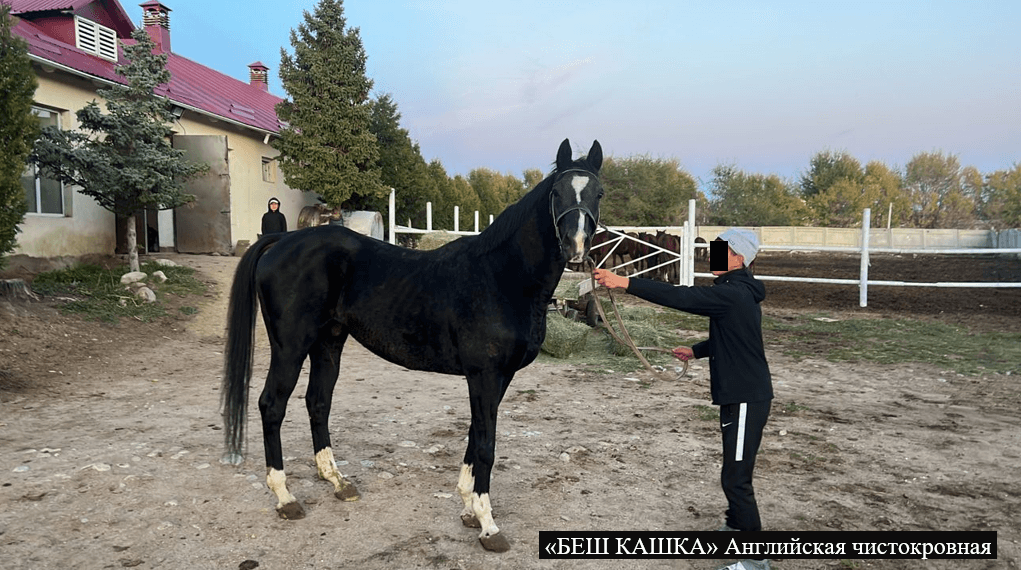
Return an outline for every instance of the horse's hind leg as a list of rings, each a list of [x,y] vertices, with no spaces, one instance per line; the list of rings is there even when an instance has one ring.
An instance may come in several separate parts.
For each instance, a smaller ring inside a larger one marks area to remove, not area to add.
[[[318,342],[314,344],[310,352],[310,378],[308,390],[305,398],[311,426],[315,458],[319,476],[334,485],[334,494],[336,498],[346,501],[357,501],[360,496],[355,485],[342,476],[337,468],[332,451],[328,425],[333,392],[339,372],[339,362],[343,345],[348,336],[338,328],[333,326],[326,329]]]
[[[275,349],[272,354],[270,368],[265,385],[259,400],[259,407],[262,419],[265,456],[267,464],[267,485],[278,498],[277,513],[283,519],[299,519],[304,517],[304,509],[294,496],[287,490],[280,434],[280,430],[286,411],[287,402],[296,385],[304,355],[292,354],[282,356],[283,349]]]

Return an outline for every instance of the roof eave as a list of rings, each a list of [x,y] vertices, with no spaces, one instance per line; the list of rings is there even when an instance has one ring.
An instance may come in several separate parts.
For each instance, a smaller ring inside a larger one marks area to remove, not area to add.
[[[173,104],[181,108],[201,115],[255,132],[265,136],[278,136],[278,131],[272,131],[251,125],[184,103],[168,98]],[[106,78],[90,74],[74,68],[30,53],[29,57],[32,61],[44,66],[48,66],[79,77],[104,84],[109,86],[121,84]]]

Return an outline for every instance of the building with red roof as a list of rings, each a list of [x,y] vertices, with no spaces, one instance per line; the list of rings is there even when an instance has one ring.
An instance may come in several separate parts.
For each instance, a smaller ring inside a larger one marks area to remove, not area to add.
[[[240,240],[255,240],[270,197],[277,197],[292,229],[302,207],[317,202],[316,197],[286,187],[275,162],[278,152],[269,144],[281,127],[274,108],[282,99],[268,91],[268,67],[259,61],[249,64],[250,82],[243,82],[171,51],[170,8],[158,0],[141,3],[144,13],[142,25],[167,59],[171,80],[156,91],[174,104],[173,145],[185,150],[189,159],[209,163],[210,169],[206,176],[189,182],[188,192],[197,196],[195,204],[172,211],[146,212],[138,235],[140,244],[148,242],[150,251],[160,250],[193,253],[230,253]],[[117,0],[0,0],[11,7],[14,34],[25,40],[39,81],[34,110],[43,124],[68,129],[77,128],[76,111],[95,99],[106,109],[95,90],[126,81],[114,71],[125,62],[121,45],[130,44],[135,26]],[[23,177],[30,208],[22,227],[15,253],[38,257],[67,256],[114,252],[117,241],[114,217],[92,199],[54,181],[40,178],[30,166]]]

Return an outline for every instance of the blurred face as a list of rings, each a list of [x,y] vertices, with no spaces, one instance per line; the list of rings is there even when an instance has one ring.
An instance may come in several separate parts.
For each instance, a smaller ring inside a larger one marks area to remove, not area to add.
[[[276,202],[271,202],[270,205],[270,209],[274,211],[275,211],[279,208],[279,204]]]
[[[727,258],[727,270],[710,271],[713,275],[718,276],[731,271],[744,267],[744,257],[733,252],[730,247],[725,247]],[[711,259],[711,265],[714,263]]]

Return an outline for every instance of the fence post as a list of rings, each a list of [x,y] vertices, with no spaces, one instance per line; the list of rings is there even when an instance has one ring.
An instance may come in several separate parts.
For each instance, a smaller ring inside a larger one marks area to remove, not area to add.
[[[479,233],[479,212],[477,209],[474,213],[474,231],[475,233]]]
[[[859,302],[861,307],[867,307],[867,289],[869,258],[869,247],[870,239],[869,235],[870,225],[870,208],[865,208],[863,212],[863,217],[861,235],[861,241],[860,282],[860,297]]]
[[[389,241],[392,245],[396,244],[396,231],[395,227],[396,219],[395,207],[396,199],[396,193],[394,188],[391,188],[389,199],[389,214],[388,218],[389,224]]]
[[[431,232],[433,228],[432,219],[432,203],[427,201],[426,208],[426,230]]]
[[[695,255],[694,248],[696,233],[696,227],[695,223],[696,215],[696,199],[690,199],[688,206],[688,219],[687,223],[688,229],[685,246],[684,247],[685,255],[683,262],[687,268],[687,279],[683,284],[690,287],[694,285],[694,261]]]
[[[459,206],[454,206],[454,232],[458,232],[459,230]]]

